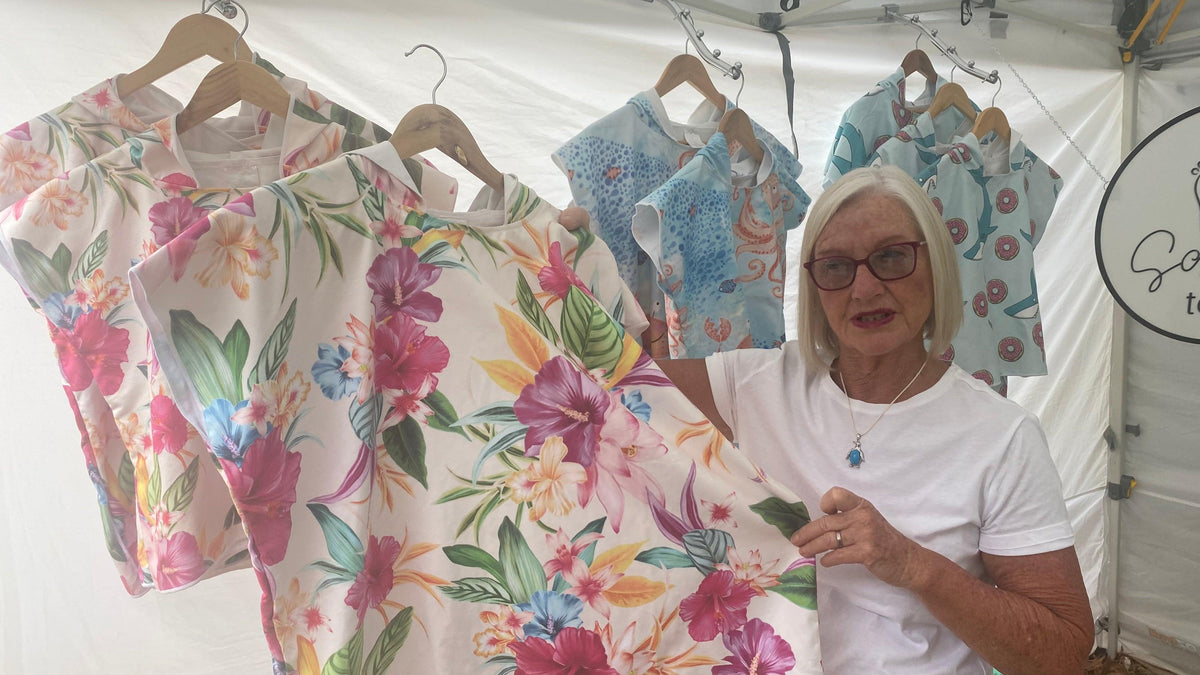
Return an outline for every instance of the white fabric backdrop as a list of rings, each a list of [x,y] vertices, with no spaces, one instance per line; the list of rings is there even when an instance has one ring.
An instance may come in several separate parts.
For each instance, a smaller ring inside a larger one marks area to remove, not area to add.
[[[402,53],[418,42],[430,42],[447,54],[451,72],[437,99],[463,117],[491,161],[561,206],[570,201],[566,182],[548,158],[559,143],[655,82],[665,63],[683,48],[684,34],[663,7],[636,0],[461,0],[341,3],[279,0],[250,2],[251,25],[245,39],[276,65],[350,108],[390,126],[411,106],[426,101],[440,73],[436,57],[424,50],[405,60]],[[270,672],[258,621],[258,589],[250,572],[230,574],[176,594],[128,599],[106,555],[95,504],[42,320],[29,310],[15,284],[0,278],[0,431],[0,673],[234,673]],[[1103,185],[1020,86],[1002,60],[1008,59],[1106,176],[1118,167],[1122,76],[1115,49],[1013,17],[1005,40],[986,40],[976,25],[960,28],[955,17],[926,16],[946,40],[986,69],[997,68],[1006,82],[996,101],[1029,145],[1067,179],[1037,257],[1050,375],[1013,384],[1011,395],[1042,418],[1062,480],[1096,617],[1105,612],[1098,596],[1103,545],[1104,429],[1107,423],[1109,329],[1112,304],[1097,274],[1090,242]],[[136,0],[102,4],[80,0],[4,3],[7,34],[0,56],[0,127],[10,127],[60,104],[103,78],[139,67],[155,52],[173,21],[196,9],[195,2]],[[892,72],[917,35],[900,24],[789,29],[796,75],[796,124],[800,159],[807,169],[800,182],[815,198],[835,125],[847,105]],[[740,105],[786,143],[790,139],[775,37],[697,12],[709,45],[744,64],[747,77]],[[158,84],[185,101],[211,63],[202,60]],[[700,99],[683,88],[665,97],[669,112],[682,119]],[[436,153],[430,158],[462,180],[463,208],[480,183]],[[956,78],[981,106],[990,103],[995,87],[960,75]],[[739,88],[713,71],[719,87],[733,97]],[[948,76],[951,64],[930,49],[938,71]],[[794,282],[789,284],[788,309],[794,308]]]

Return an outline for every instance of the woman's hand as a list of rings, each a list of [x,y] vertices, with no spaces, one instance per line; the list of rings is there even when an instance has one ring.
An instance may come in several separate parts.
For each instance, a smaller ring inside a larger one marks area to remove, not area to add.
[[[801,555],[812,557],[825,552],[819,563],[827,567],[845,564],[862,564],[876,577],[888,584],[911,589],[919,584],[924,567],[921,562],[928,551],[896,530],[875,508],[869,501],[844,488],[834,486],[821,497],[820,507],[827,515],[810,522],[792,535],[791,542],[798,547]]]

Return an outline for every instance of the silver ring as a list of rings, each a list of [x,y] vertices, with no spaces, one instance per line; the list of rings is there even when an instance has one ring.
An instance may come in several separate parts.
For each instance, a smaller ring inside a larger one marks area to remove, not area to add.
[[[844,543],[841,531],[835,531],[836,547],[838,549],[843,547]]]

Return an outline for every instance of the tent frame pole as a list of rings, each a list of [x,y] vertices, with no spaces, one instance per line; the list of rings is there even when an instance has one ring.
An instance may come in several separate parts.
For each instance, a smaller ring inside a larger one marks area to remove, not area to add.
[[[1107,467],[1108,485],[1120,485],[1123,472],[1123,456],[1126,443],[1125,418],[1125,386],[1128,316],[1118,304],[1113,303],[1112,340],[1110,361],[1109,424],[1111,441]],[[1110,493],[1105,502],[1106,524],[1104,567],[1104,595],[1107,601],[1107,619],[1105,647],[1109,659],[1115,659],[1118,653],[1120,626],[1118,574],[1121,500]],[[1141,65],[1141,58],[1135,55],[1130,62],[1123,64],[1121,158],[1127,157],[1137,142],[1137,120]]]

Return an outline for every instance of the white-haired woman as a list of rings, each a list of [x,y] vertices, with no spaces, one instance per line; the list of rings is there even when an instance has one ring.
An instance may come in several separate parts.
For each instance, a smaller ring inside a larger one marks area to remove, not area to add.
[[[1092,619],[1057,474],[1037,419],[958,368],[938,360],[962,323],[962,300],[953,243],[931,201],[913,180],[893,166],[852,171],[830,187],[810,209],[801,252],[805,274],[800,280],[799,338],[776,350],[739,350],[698,360],[660,361],[666,374],[770,476],[800,494],[814,518],[791,538],[804,555],[819,556],[818,604],[824,668],[832,673],[991,673],[991,665],[1004,673],[1080,673],[1093,640]]]

